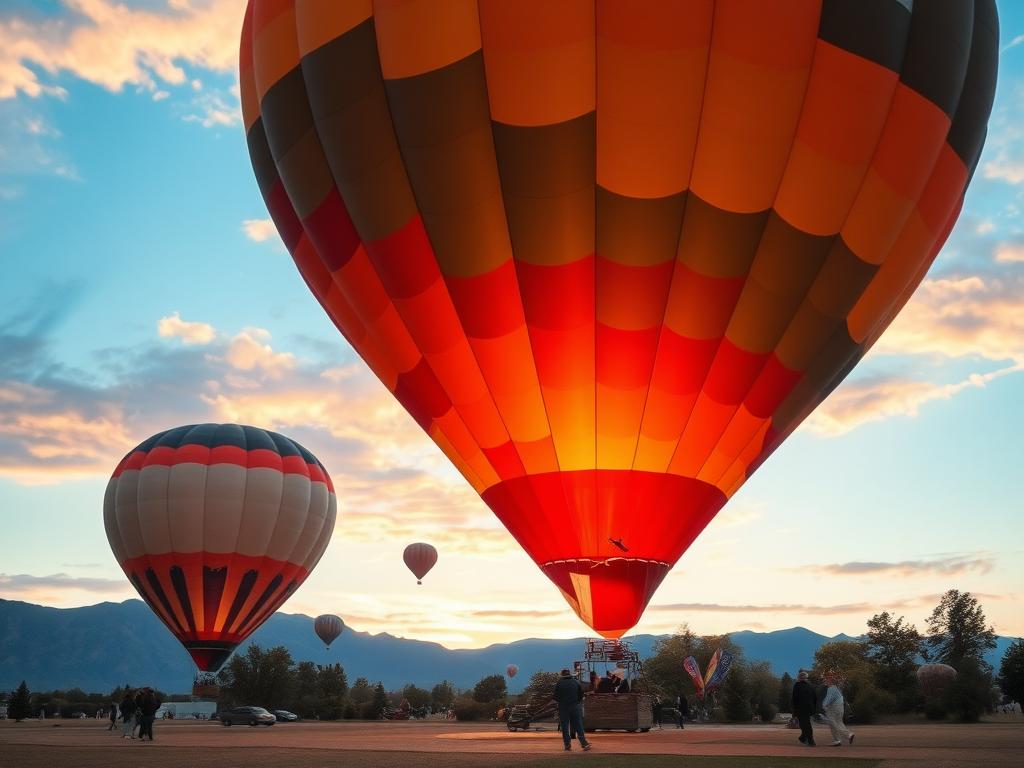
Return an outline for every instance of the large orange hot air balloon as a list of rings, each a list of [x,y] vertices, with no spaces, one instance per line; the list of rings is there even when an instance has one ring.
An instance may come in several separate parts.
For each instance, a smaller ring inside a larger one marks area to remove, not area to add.
[[[186,648],[201,671],[216,671],[237,646],[283,604],[315,567],[332,536],[336,515],[336,499],[329,476],[318,460],[302,446],[279,434],[236,424],[202,424],[179,427],[154,435],[131,451],[117,466],[108,484],[104,501],[104,525],[113,554],[142,598]]]
[[[352,346],[457,467],[588,625],[610,637],[632,628],[664,575],[747,477],[850,371],[902,307],[927,270],[954,223],[982,145],[995,84],[998,31],[993,1],[683,0],[451,0],[250,0],[242,35],[240,76],[247,139],[256,177],[274,221],[308,286]]]

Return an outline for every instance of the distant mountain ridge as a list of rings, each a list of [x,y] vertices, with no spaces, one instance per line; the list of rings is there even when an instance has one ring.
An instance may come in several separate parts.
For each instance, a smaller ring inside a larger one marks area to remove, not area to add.
[[[0,690],[13,690],[24,678],[32,690],[78,687],[88,692],[106,692],[121,684],[148,684],[170,693],[189,691],[195,669],[186,652],[142,601],[106,602],[87,607],[60,609],[0,599]],[[374,635],[348,627],[328,652],[313,633],[310,616],[275,613],[248,641],[266,647],[285,645],[296,660],[343,664],[351,683],[359,675],[393,690],[410,682],[428,687],[445,678],[462,688],[468,688],[485,675],[503,672],[508,663],[518,664],[520,672],[510,689],[518,692],[536,669],[557,670],[581,655],[584,639],[526,639],[475,649],[449,649],[437,643],[395,637],[386,633]],[[739,631],[730,634],[749,660],[767,660],[776,674],[811,665],[815,650],[826,641],[855,639],[843,633],[830,638],[800,627],[770,632]],[[627,638],[643,658],[649,655],[659,636],[644,634]],[[996,667],[1013,638],[999,638],[997,649],[986,658]]]

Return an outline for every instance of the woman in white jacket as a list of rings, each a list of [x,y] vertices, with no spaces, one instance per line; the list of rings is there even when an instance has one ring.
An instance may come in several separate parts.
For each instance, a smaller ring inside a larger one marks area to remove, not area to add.
[[[845,704],[843,696],[838,686],[838,681],[834,673],[828,673],[825,678],[828,688],[822,704],[823,709],[831,730],[834,741],[831,746],[841,746],[844,739],[852,746],[855,735],[846,728],[843,721]]]

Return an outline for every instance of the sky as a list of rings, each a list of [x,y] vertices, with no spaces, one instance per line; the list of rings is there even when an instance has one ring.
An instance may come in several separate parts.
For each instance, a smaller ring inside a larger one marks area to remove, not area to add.
[[[339,522],[322,562],[282,610],[313,615],[336,612],[353,628],[472,648],[525,637],[577,637],[589,631],[439,451],[349,348],[304,285],[270,222],[251,171],[240,118],[235,66],[243,0],[2,0],[0,21],[0,597],[67,608],[136,596],[107,547],[101,501],[108,476],[124,452],[151,434],[174,425],[207,421],[244,422],[282,431],[315,452],[332,475],[339,499]],[[1024,635],[1024,504],[1021,498],[1024,413],[1024,3],[1002,2],[1000,79],[986,147],[954,232],[916,295],[860,366],[738,492],[666,578],[635,632],[664,633],[686,623],[699,634],[805,627],[825,634],[862,633],[870,616],[887,609],[919,625],[949,587],[973,592],[1000,635]],[[436,544],[442,557],[420,588],[401,564],[402,548],[418,539]]]

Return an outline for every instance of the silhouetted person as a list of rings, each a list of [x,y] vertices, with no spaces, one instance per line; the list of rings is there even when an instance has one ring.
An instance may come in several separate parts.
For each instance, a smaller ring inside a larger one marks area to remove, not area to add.
[[[136,706],[134,694],[128,689],[125,694],[120,706],[122,721],[122,730],[123,734],[122,738],[130,738],[134,739],[135,717]]]
[[[141,725],[139,735],[140,740],[147,736],[151,742],[153,739],[153,726],[156,712],[159,708],[161,703],[152,688],[147,687],[143,689],[139,703],[139,710],[141,714]]]
[[[564,748],[567,751],[571,750],[571,739],[575,734],[585,752],[592,747],[586,739],[583,722],[581,705],[584,697],[582,687],[576,679],[572,677],[569,669],[563,669],[554,691],[553,700],[557,703],[560,728],[562,732]]]
[[[110,701],[110,712],[109,719],[110,723],[108,727],[108,731],[112,731],[116,727],[116,723],[118,715],[118,705],[116,701]]]
[[[678,728],[683,730],[685,721],[689,716],[689,705],[686,696],[681,692],[677,698],[676,707],[678,711]]]
[[[800,670],[793,688],[792,699],[793,713],[800,725],[801,734],[798,740],[809,746],[815,746],[811,718],[817,707],[817,697],[813,687],[808,681],[808,674],[806,670]]]

